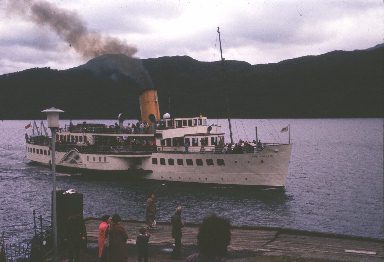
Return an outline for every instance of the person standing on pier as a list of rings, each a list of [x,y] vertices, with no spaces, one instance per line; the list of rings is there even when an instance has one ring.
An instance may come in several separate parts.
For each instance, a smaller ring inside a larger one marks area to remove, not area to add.
[[[67,220],[67,237],[66,237],[68,248],[68,254],[69,262],[79,262],[80,260],[80,251],[84,246],[85,245],[86,247],[86,229],[82,214],[74,214],[70,216],[69,216]]]
[[[155,225],[156,209],[155,196],[155,195],[152,191],[149,196],[146,202],[146,221],[148,228],[153,228]]]
[[[172,254],[172,258],[178,259],[181,258],[181,244],[182,232],[182,228],[184,225],[181,216],[182,207],[179,205],[176,209],[175,213],[174,214],[171,219],[172,231],[172,236],[175,240],[175,245]]]
[[[98,255],[99,261],[101,261],[105,262],[106,260],[107,245],[109,245],[109,243],[107,243],[108,237],[109,225],[111,221],[111,217],[108,215],[104,215],[101,219],[102,221],[99,226],[98,246]]]
[[[138,252],[137,255],[138,262],[148,262],[148,244],[150,236],[151,235],[147,232],[146,228],[142,227],[139,231],[140,234],[138,235],[136,240],[137,252]]]
[[[126,242],[128,238],[128,236],[124,227],[120,223],[121,219],[119,215],[117,214],[112,215],[112,219],[109,231],[109,249],[108,254],[109,262],[126,262],[128,257],[127,252],[127,247]]]
[[[223,262],[227,261],[225,258],[227,252],[227,248],[230,243],[231,235],[230,228],[230,224],[228,220],[217,216],[213,214],[205,218],[199,229],[197,239],[199,252],[191,255],[186,260],[186,262]]]

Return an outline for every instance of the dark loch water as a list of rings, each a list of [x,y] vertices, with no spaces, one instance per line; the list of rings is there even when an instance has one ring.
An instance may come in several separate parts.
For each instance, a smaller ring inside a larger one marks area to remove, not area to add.
[[[233,120],[235,139],[253,140],[255,135],[255,126],[258,126],[259,138],[265,142],[288,141],[288,133],[280,133],[281,127],[291,124],[291,139],[294,144],[289,174],[284,191],[218,186],[209,186],[147,182],[93,178],[77,175],[59,174],[58,187],[62,189],[74,189],[84,194],[84,213],[86,217],[98,217],[104,214],[118,213],[125,219],[134,219],[143,220],[146,194],[152,190],[156,192],[158,199],[159,221],[168,221],[178,202],[184,206],[184,219],[189,222],[198,222],[211,211],[230,219],[233,225],[247,225],[271,226],[376,238],[384,238],[383,183],[383,119],[321,119],[319,120]],[[0,232],[4,231],[9,241],[18,241],[29,238],[33,233],[33,209],[44,216],[44,224],[48,224],[50,213],[50,194],[52,183],[50,172],[47,168],[29,164],[25,158],[24,127],[30,121],[2,121],[0,127]],[[214,120],[209,123],[227,126],[226,120]]]

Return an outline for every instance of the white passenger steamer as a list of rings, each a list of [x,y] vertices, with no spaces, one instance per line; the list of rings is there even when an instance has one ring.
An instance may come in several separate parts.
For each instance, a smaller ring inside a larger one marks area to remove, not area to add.
[[[153,121],[160,117],[156,90],[150,89],[143,92],[140,97],[142,125],[124,125],[123,119],[119,118],[119,124],[109,126],[102,124],[92,124],[84,122],[80,124],[61,127],[56,134],[56,145],[55,162],[58,169],[108,174],[119,173],[128,177],[154,180],[220,184],[283,187],[287,176],[291,152],[291,144],[266,143],[262,144],[250,143],[227,144],[220,126],[214,125],[208,125],[206,117],[201,116],[189,118],[170,118],[167,113],[160,121]],[[50,139],[46,131],[43,135],[44,125],[37,132],[37,125],[33,124],[33,135],[26,135],[26,146],[27,158],[31,161],[50,166],[51,162]]]

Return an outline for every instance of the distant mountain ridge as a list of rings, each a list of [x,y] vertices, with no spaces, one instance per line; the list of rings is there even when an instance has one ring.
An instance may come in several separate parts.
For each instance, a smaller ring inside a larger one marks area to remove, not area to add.
[[[35,68],[0,76],[0,119],[42,119],[41,110],[53,106],[65,110],[64,118],[81,119],[114,119],[120,111],[130,118],[137,118],[139,114],[138,94],[144,89],[155,87],[158,91],[161,113],[169,112],[174,116],[190,116],[202,114],[212,118],[221,118],[226,117],[225,93],[228,93],[231,116],[235,118],[284,118],[383,117],[384,78],[383,61],[384,45],[378,45],[366,50],[344,51],[336,51],[316,56],[308,56],[282,61],[278,63],[254,65],[240,61],[225,61],[224,70],[220,62],[201,62],[186,56],[152,58],[139,60],[126,57],[122,55],[106,55],[95,58],[83,65],[62,71],[45,68]],[[149,75],[152,81],[145,78]]]

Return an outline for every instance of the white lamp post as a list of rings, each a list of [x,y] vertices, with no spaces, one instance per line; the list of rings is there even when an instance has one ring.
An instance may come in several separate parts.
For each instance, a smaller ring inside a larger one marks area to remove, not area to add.
[[[55,153],[56,133],[57,129],[58,131],[59,125],[59,113],[65,112],[59,109],[53,107],[48,109],[42,111],[42,112],[47,114],[48,127],[50,128],[52,137],[51,140],[52,147],[51,154],[52,173],[53,179],[53,194],[52,199],[53,197],[52,208],[53,217],[52,220],[53,237],[54,253],[54,261],[57,261],[57,251],[58,247],[57,236],[57,222],[56,199],[56,177],[55,170],[56,172],[55,159]]]

